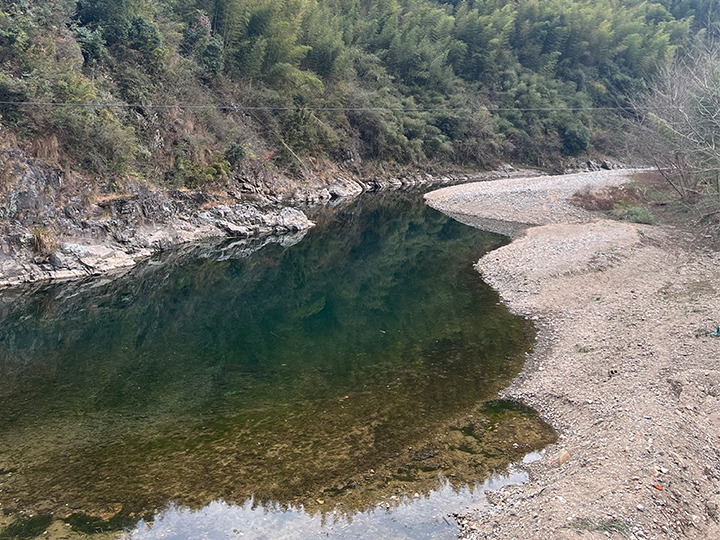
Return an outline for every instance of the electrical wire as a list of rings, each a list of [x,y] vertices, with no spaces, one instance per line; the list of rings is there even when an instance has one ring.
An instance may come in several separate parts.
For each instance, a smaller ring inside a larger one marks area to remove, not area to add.
[[[677,107],[561,107],[526,108],[501,108],[487,107],[465,108],[419,108],[365,107],[292,107],[259,106],[225,105],[197,105],[180,103],[176,104],[138,104],[116,103],[82,103],[60,102],[0,101],[0,106],[38,106],[61,107],[73,107],[94,109],[119,108],[170,109],[209,110],[256,111],[291,111],[300,110],[338,112],[447,112],[451,113],[484,112],[551,112],[574,111],[638,111],[657,110],[679,108]]]

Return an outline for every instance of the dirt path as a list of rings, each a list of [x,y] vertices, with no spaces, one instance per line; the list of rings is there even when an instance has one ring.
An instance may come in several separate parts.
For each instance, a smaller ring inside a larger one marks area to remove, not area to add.
[[[523,372],[502,395],[534,407],[558,430],[559,443],[547,449],[542,460],[530,465],[531,481],[525,485],[505,488],[489,496],[490,509],[466,516],[464,538],[546,539],[645,538],[720,538],[720,338],[710,335],[720,322],[720,255],[695,246],[691,236],[678,230],[604,220],[568,205],[567,198],[590,182],[596,187],[628,181],[627,173],[612,172],[491,182],[442,189],[426,195],[428,204],[466,222],[502,224],[502,220],[541,224],[516,241],[483,257],[476,267],[514,312],[534,318],[539,330],[538,346]],[[520,230],[512,223],[507,232]]]

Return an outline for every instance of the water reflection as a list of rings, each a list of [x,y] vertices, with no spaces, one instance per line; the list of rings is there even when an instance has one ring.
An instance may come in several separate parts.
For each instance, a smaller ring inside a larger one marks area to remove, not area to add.
[[[510,484],[519,484],[528,481],[527,473],[517,469],[512,469],[503,474],[495,473],[483,483],[455,488],[448,480],[440,479],[441,487],[423,495],[416,494],[391,498],[365,513],[349,515],[338,508],[327,514],[307,512],[302,506],[285,508],[275,505],[262,504],[252,499],[241,505],[232,505],[217,500],[199,510],[171,505],[156,516],[154,522],[141,521],[134,530],[127,535],[127,540],[186,540],[192,538],[219,540],[250,538],[257,540],[304,540],[316,537],[361,540],[449,540],[456,537],[458,528],[450,514],[469,508],[477,508],[486,504],[483,493]]]
[[[530,412],[513,406],[488,407],[481,405],[519,372],[531,341],[529,326],[500,305],[496,294],[482,283],[471,265],[481,254],[506,242],[504,238],[466,227],[424,206],[417,196],[364,197],[348,207],[314,217],[319,223],[304,239],[195,245],[166,253],[121,276],[3,291],[0,301],[0,503],[5,511],[51,513],[60,518],[78,513],[72,524],[92,530],[127,526],[172,502],[197,510],[219,499],[240,507],[251,498],[323,513],[341,503],[347,512],[372,508],[383,495],[429,492],[438,485],[438,470],[457,485],[473,482],[553,439],[553,433]]]

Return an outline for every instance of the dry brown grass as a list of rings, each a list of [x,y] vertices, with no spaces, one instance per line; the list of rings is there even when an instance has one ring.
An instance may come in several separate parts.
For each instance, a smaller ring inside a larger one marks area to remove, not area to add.
[[[630,176],[633,180],[639,183],[644,184],[655,186],[661,186],[669,188],[666,181],[661,172],[653,169],[634,173]]]
[[[49,165],[57,167],[60,161],[59,144],[57,137],[54,135],[43,137],[41,137],[32,142],[32,151],[35,156],[45,161]]]
[[[12,152],[4,151],[0,150],[0,193],[7,193],[14,185],[17,181],[22,170],[26,168],[14,157]],[[1,136],[0,149],[6,149],[4,145],[8,138]]]
[[[11,163],[7,162],[0,161],[0,192],[5,192],[14,182],[17,178],[16,174],[15,174]]]
[[[224,197],[219,199],[203,203],[199,208],[201,210],[209,210],[215,207],[223,205],[228,205],[228,206],[238,203],[234,198]]]
[[[11,148],[18,147],[18,140],[15,134],[6,129],[1,131],[0,132],[0,147],[5,148]]]
[[[641,203],[641,198],[634,189],[624,186],[614,186],[598,190],[587,190],[579,192],[574,195],[570,199],[571,204],[590,211],[611,211],[619,203]]]
[[[308,157],[306,161],[308,162],[315,176],[325,184],[333,183],[338,176],[347,176],[347,173],[343,173],[336,163],[327,158],[320,158]]]
[[[33,237],[33,248],[38,255],[45,257],[59,249],[59,242],[54,232],[44,227],[37,227],[32,229],[31,233]]]
[[[116,200],[123,200],[134,199],[138,197],[137,195],[124,193],[104,193],[102,194],[95,194],[91,196],[91,203],[100,206],[108,206],[108,202],[109,203]]]

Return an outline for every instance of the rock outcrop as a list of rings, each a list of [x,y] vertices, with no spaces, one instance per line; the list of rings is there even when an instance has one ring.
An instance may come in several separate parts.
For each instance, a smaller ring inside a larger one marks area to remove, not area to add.
[[[215,237],[244,238],[291,234],[308,229],[314,225],[300,208],[317,205],[334,205],[365,192],[402,189],[539,174],[535,171],[518,170],[508,166],[489,172],[435,176],[418,172],[401,176],[380,176],[362,179],[350,174],[331,174],[324,180],[314,176],[302,185],[287,177],[270,178],[266,170],[254,178],[241,176],[215,191],[159,189],[142,180],[126,179],[120,184],[97,181],[50,167],[14,146],[0,146],[0,287],[47,279],[66,279],[104,273],[116,268],[134,266],[136,262],[180,244]]]
[[[99,194],[91,189],[91,184],[67,177],[62,171],[44,167],[17,149],[0,149],[0,169],[3,179],[0,192],[0,286],[47,279],[63,279],[103,273],[116,268],[131,266],[140,260],[179,244],[212,237],[231,237],[244,238],[295,233],[309,229],[313,224],[302,211],[294,208],[247,202],[222,194],[180,190],[165,191],[154,189],[143,181],[126,182],[121,193]]]

